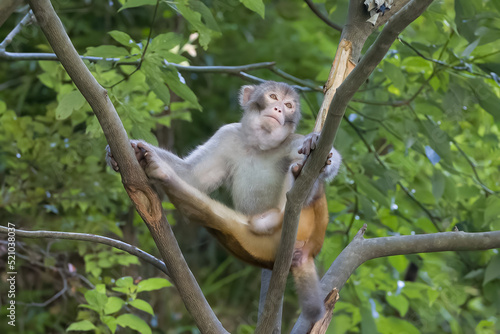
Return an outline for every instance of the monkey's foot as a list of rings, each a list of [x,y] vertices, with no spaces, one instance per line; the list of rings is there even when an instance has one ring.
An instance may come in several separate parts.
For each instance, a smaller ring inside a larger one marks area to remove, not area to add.
[[[263,235],[267,235],[272,234],[281,226],[283,215],[281,211],[277,209],[271,209],[263,213],[252,216],[250,220],[250,230],[256,234]]]
[[[109,166],[115,171],[118,172],[119,170],[119,169],[118,165],[113,156],[110,149],[109,145],[107,145],[106,148],[106,161]]]

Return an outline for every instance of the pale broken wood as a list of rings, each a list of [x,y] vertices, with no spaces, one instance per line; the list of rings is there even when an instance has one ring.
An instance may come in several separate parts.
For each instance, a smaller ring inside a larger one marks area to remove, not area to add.
[[[354,69],[355,65],[351,58],[352,52],[352,44],[350,41],[343,39],[339,44],[330,72],[328,79],[324,87],[324,99],[317,116],[315,125],[314,132],[321,132],[326,119],[329,108],[337,89],[353,69]]]

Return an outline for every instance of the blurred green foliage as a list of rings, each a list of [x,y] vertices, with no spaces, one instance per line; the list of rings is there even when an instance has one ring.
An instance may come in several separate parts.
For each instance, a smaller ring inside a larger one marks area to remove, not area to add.
[[[436,2],[404,32],[350,104],[334,144],[344,157],[342,172],[327,189],[331,221],[319,260],[321,272],[328,267],[364,223],[368,224],[367,237],[432,233],[457,229],[472,232],[500,230],[500,79],[500,6],[497,0],[444,0]],[[227,74],[179,71],[169,63],[188,65],[240,65],[274,60],[278,68],[319,87],[326,80],[340,35],[315,16],[303,1],[218,0],[162,2],[153,23],[154,0],[133,0],[113,2],[67,0],[53,3],[80,55],[115,58],[119,61],[85,62],[96,78],[107,90],[131,138],[140,138],[170,148],[182,156],[204,141],[223,124],[239,120],[237,93],[244,80]],[[118,238],[158,255],[146,228],[133,210],[117,175],[104,166],[104,150],[106,143],[98,123],[88,105],[58,62],[31,60],[0,60],[0,221],[23,229],[86,232]],[[69,328],[104,333],[119,325],[129,331],[181,333],[197,331],[174,289],[163,289],[137,300],[134,281],[160,275],[154,268],[125,253],[104,246],[80,242],[25,239],[18,247],[17,267],[18,273],[17,309],[19,333],[59,333]],[[500,256],[497,250],[400,256],[369,261],[356,271],[341,292],[328,333],[500,333]],[[187,260],[221,321],[232,332],[249,333],[256,323],[260,271],[230,258],[206,232],[184,221],[169,204],[164,205]],[[12,52],[52,52],[36,24],[23,28],[6,50]],[[303,118],[299,132],[310,133],[323,95],[318,92],[302,92]],[[314,4],[338,24],[345,24],[347,0],[320,0]],[[297,300],[291,287],[286,293],[284,328],[288,330],[296,315]],[[16,12],[0,29],[0,38],[4,38],[24,15]],[[263,79],[284,80],[273,72],[263,69],[250,73]],[[33,305],[47,300],[64,287],[68,285],[64,295],[44,307]],[[142,67],[131,65],[143,57]],[[371,35],[364,49],[375,40]]]

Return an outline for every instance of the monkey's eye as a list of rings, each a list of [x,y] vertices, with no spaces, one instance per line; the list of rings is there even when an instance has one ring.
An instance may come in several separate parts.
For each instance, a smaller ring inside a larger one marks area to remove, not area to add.
[[[277,95],[275,94],[271,94],[269,95],[271,99],[278,100]]]
[[[292,108],[292,104],[290,103],[285,103],[285,105],[286,107],[291,109]]]

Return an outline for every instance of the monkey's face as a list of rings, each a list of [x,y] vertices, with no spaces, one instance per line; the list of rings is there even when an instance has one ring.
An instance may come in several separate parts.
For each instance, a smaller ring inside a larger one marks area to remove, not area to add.
[[[262,96],[261,95],[259,104],[264,108],[260,110],[261,123],[264,128],[269,131],[279,128],[284,127],[289,123],[295,123],[296,103],[292,96],[288,95],[277,89],[266,91]]]
[[[262,132],[266,133],[267,140],[269,140],[277,145],[287,138],[289,134],[293,133],[300,118],[300,102],[299,97],[295,90],[287,84],[278,82],[269,81],[257,86],[243,86],[240,93],[240,103],[245,112],[243,123],[258,136]]]

